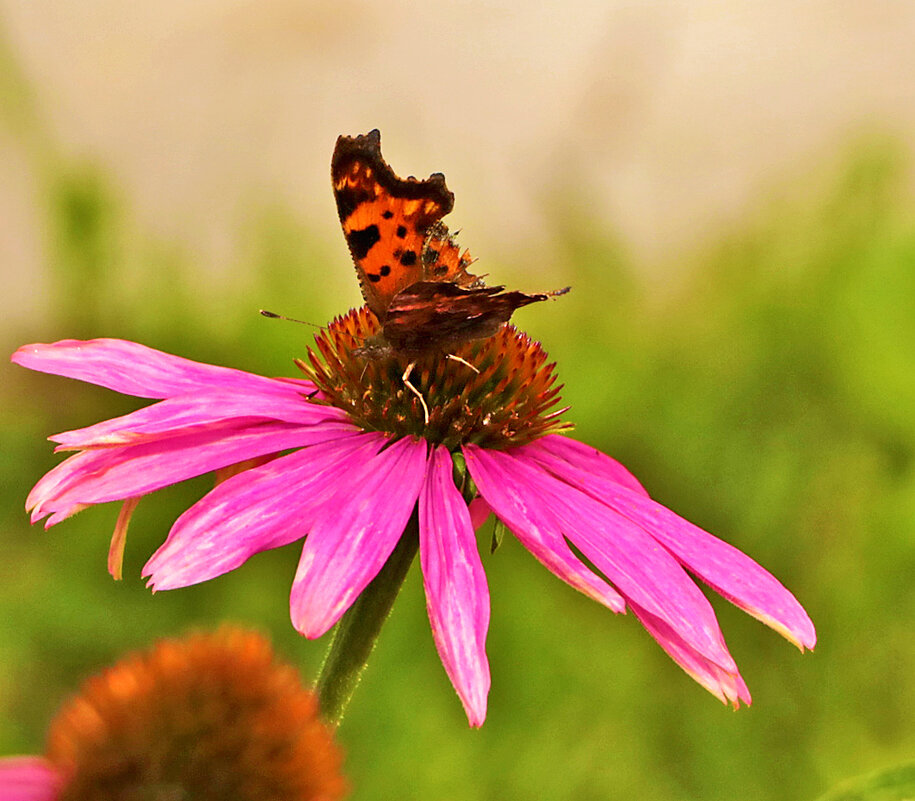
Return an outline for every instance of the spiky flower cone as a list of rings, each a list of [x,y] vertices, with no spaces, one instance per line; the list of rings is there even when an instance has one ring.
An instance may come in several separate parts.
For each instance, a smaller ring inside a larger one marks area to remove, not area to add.
[[[411,435],[453,449],[467,443],[499,449],[525,444],[541,436],[571,428],[558,419],[565,409],[555,410],[562,385],[556,385],[555,363],[549,363],[542,347],[512,325],[504,325],[495,336],[464,343],[449,354],[433,353],[415,358],[371,346],[381,330],[376,318],[365,306],[338,318],[315,337],[318,353],[309,350],[309,362],[297,360],[297,364],[321,391],[321,400],[344,411],[363,429],[388,433],[398,437]],[[412,391],[401,378],[411,361],[414,365],[408,380],[416,391]],[[428,407],[428,421],[423,413],[421,395]]]
[[[326,726],[320,721],[315,696],[303,687],[296,669],[277,662],[268,642],[258,634],[225,627],[216,632],[163,641],[147,652],[133,654],[86,682],[79,693],[62,708],[48,732],[47,758],[64,782],[57,801],[269,801],[331,801],[342,797],[346,786],[340,772],[341,756]]]

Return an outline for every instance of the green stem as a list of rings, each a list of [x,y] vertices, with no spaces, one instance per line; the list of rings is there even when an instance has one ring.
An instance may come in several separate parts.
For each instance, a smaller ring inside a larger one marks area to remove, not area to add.
[[[338,623],[315,685],[321,712],[326,722],[334,726],[338,725],[366,666],[382,626],[388,616],[418,549],[418,517],[415,509],[397,546],[379,573],[364,590]]]

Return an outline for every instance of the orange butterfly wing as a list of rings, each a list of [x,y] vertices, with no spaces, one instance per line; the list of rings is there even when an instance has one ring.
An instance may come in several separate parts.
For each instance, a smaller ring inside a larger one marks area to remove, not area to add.
[[[493,335],[517,308],[564,293],[567,289],[538,295],[504,290],[504,286],[486,287],[482,279],[467,271],[473,259],[456,244],[441,218],[452,210],[454,198],[440,172],[424,180],[399,178],[385,161],[380,150],[380,132],[376,129],[364,135],[338,138],[330,167],[339,217],[355,264],[365,302],[381,323],[385,341],[397,351],[414,354],[452,348],[464,342]]]
[[[437,173],[422,181],[412,178],[400,179],[384,160],[380,150],[380,132],[374,130],[367,134],[354,137],[339,136],[333,155],[331,169],[334,192],[341,224],[354,261],[365,301],[379,319],[383,320],[393,298],[403,289],[425,278],[432,269],[437,280],[456,280],[450,275],[464,272],[470,260],[451,240],[446,227],[438,221],[453,208],[453,194],[446,188],[444,176]]]
[[[467,269],[473,261],[468,250],[463,250],[456,244],[445,223],[437,222],[429,229],[422,251],[423,279],[454,283],[466,287],[484,286],[482,279],[468,272]]]

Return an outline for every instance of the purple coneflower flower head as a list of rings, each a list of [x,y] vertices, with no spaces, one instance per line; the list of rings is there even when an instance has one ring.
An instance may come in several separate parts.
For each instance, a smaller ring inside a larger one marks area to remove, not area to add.
[[[735,706],[751,700],[709,603],[689,573],[802,648],[814,646],[815,630],[801,605],[773,576],[738,550],[689,523],[654,500],[619,462],[563,434],[554,368],[540,346],[509,324],[492,337],[461,344],[450,359],[433,353],[414,360],[410,391],[401,379],[407,360],[395,353],[373,358],[364,346],[380,333],[377,319],[364,307],[334,321],[316,337],[316,350],[298,363],[306,378],[270,378],[191,361],[120,340],[67,341],[22,347],[12,361],[32,369],[76,378],[158,402],[126,416],[51,437],[60,450],[77,451],[40,480],[27,500],[34,520],[54,524],[91,504],[122,501],[108,562],[117,576],[127,524],[138,499],[160,488],[214,470],[222,481],[176,521],[165,542],[143,568],[155,590],[183,587],[227,573],[258,552],[304,539],[290,600],[292,623],[305,637],[318,638],[332,627],[384,566],[414,512],[418,515],[420,561],[433,637],[444,666],[474,727],[483,723],[491,677],[484,647],[491,605],[474,529],[492,512],[540,562],[561,579],[618,614],[629,608],[673,659],[711,693]]]
[[[347,786],[341,772],[342,757],[327,726],[319,719],[315,694],[303,687],[297,670],[276,660],[269,642],[256,633],[225,626],[214,632],[161,641],[148,651],[131,654],[88,681],[58,713],[50,727],[44,756],[0,759],[0,801],[117,801],[121,799],[180,799],[255,801],[334,801],[345,796]]]

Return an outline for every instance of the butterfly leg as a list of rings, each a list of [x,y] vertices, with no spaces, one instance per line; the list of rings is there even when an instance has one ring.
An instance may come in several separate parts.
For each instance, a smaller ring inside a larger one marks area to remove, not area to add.
[[[419,400],[422,406],[424,413],[424,421],[427,425],[429,422],[429,410],[424,398],[417,388],[410,383],[409,378],[417,362],[413,361],[407,367],[402,376],[402,380],[404,384]]]
[[[448,354],[446,358],[456,361],[466,366],[476,373],[479,374],[480,371],[475,366],[464,359],[454,354]]]

